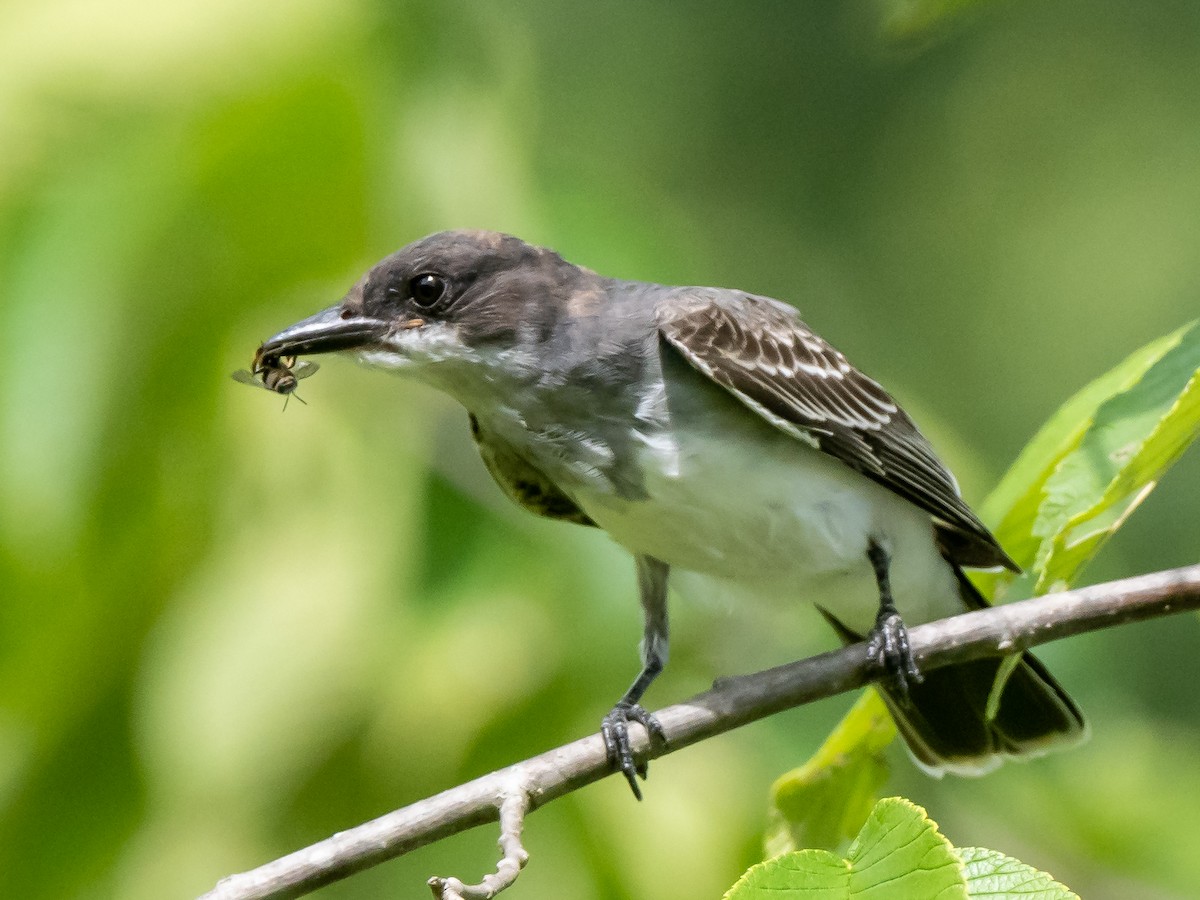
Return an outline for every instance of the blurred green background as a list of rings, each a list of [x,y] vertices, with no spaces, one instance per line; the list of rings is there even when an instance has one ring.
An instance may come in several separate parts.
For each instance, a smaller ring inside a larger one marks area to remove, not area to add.
[[[1200,6],[1190,2],[932,2],[601,4],[235,0],[8,0],[0,23],[0,897],[175,898],[393,808],[592,730],[634,673],[640,625],[630,561],[597,532],[537,520],[505,504],[474,456],[463,412],[432,392],[333,359],[301,389],[308,407],[230,381],[265,335],[334,301],[374,260],[435,229],[473,226],[510,231],[611,276],[741,287],[797,303],[808,321],[900,395],[979,502],[1034,430],[1075,388],[1200,311]],[[1093,738],[1084,748],[973,780],[930,781],[897,750],[890,789],[926,806],[955,844],[993,846],[1050,872],[1089,898],[1190,898],[1200,875],[1200,697],[1195,689],[1197,621],[1189,616],[1077,639],[1043,653],[1092,718]],[[513,897],[716,898],[757,856],[770,780],[807,757],[853,699],[845,696],[743,729],[655,764],[643,805],[613,778],[540,810],[528,825],[529,865]],[[748,609],[724,598],[674,598],[673,663],[650,695],[651,706],[684,698],[723,673],[753,670],[835,644],[807,608]],[[1200,454],[1190,453],[1087,573],[1096,581],[1200,560]],[[496,859],[491,829],[462,835],[324,890],[327,898],[422,897],[429,874],[481,875]]]

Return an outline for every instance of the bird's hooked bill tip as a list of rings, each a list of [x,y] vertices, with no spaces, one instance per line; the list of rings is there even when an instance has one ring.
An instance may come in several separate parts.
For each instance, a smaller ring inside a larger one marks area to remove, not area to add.
[[[325,310],[290,326],[263,342],[258,352],[258,359],[317,354],[363,348],[377,341],[386,335],[390,328],[389,323],[372,318],[350,314],[340,305]]]

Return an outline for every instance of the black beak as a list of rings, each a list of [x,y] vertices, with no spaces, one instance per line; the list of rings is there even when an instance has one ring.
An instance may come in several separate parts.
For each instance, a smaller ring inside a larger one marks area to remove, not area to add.
[[[265,359],[316,354],[365,348],[383,338],[390,329],[390,323],[381,320],[353,315],[345,318],[346,309],[338,304],[292,325],[265,341],[259,349],[258,359]]]

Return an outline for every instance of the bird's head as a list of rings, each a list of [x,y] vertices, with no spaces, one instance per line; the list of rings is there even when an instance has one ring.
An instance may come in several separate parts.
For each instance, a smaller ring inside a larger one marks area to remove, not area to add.
[[[410,244],[379,262],[336,305],[292,325],[265,341],[260,352],[267,359],[341,351],[354,352],[370,364],[404,371],[458,394],[456,387],[475,380],[499,361],[511,372],[538,365],[537,354],[552,339],[558,319],[567,312],[571,296],[590,293],[592,273],[569,264],[553,252],[496,232],[454,231],[435,234]]]

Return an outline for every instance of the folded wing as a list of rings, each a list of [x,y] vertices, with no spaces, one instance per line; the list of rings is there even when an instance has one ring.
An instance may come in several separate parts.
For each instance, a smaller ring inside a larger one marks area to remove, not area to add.
[[[662,338],[695,368],[775,426],[839,460],[927,511],[931,516],[944,554],[960,566],[1018,568],[962,499],[957,484],[908,415],[880,385],[850,365],[844,356],[806,326],[793,308],[768,298],[717,289],[681,289],[659,308],[658,325]]]

